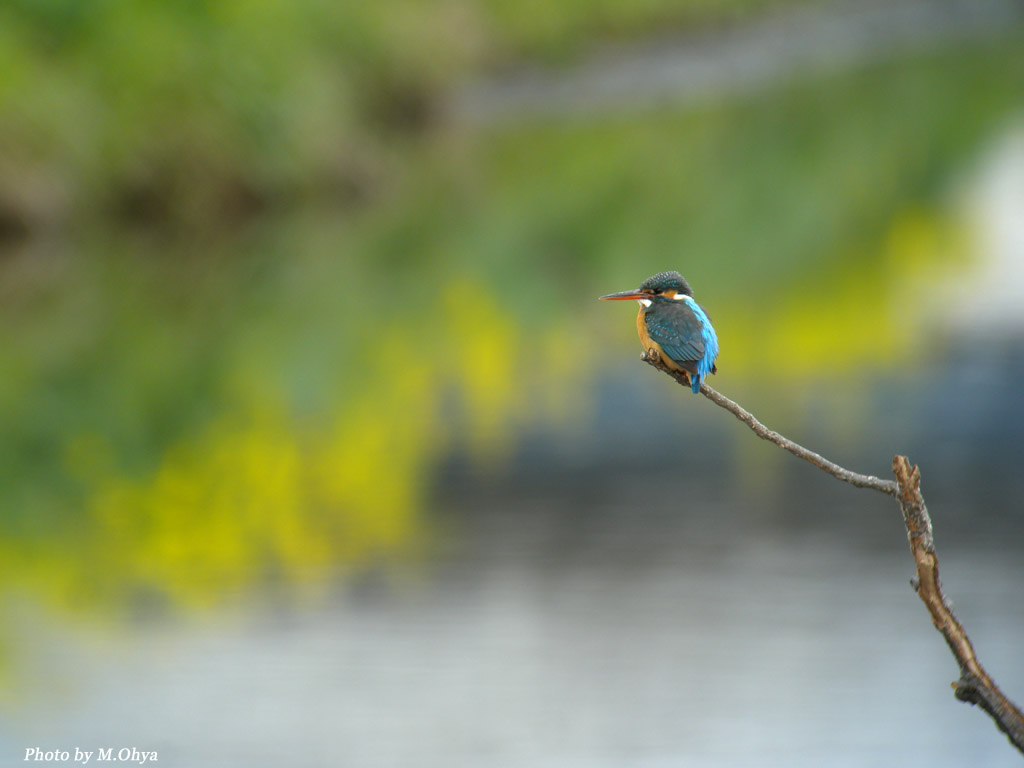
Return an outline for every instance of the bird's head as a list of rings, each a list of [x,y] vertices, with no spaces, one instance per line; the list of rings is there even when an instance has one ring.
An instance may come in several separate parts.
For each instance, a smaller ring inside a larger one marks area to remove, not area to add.
[[[658,273],[647,279],[636,289],[611,294],[599,297],[602,300],[636,300],[647,306],[656,299],[669,300],[674,300],[683,296],[693,297],[692,290],[685,279],[678,271],[667,271]]]

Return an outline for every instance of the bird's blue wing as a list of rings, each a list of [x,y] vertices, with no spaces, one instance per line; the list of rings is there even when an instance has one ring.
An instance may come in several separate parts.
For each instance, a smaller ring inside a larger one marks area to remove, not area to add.
[[[646,328],[651,339],[659,344],[666,354],[674,361],[680,364],[697,362],[704,357],[705,349],[702,333],[702,323],[686,302],[657,304],[645,313]]]

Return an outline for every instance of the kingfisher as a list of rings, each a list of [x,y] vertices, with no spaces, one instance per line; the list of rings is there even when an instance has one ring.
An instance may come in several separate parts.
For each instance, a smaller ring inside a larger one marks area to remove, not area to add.
[[[637,329],[645,352],[656,350],[664,364],[670,369],[685,372],[688,376],[693,394],[699,393],[702,380],[717,371],[715,360],[719,351],[717,335],[706,312],[694,299],[692,290],[681,274],[675,271],[659,272],[645,281],[637,289],[601,296],[600,300],[636,300],[640,305],[637,321]]]

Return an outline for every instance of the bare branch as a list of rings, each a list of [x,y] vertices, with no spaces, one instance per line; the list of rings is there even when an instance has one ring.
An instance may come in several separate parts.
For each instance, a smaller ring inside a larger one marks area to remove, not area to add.
[[[980,664],[965,630],[955,617],[940,585],[931,521],[920,488],[920,471],[903,456],[895,456],[892,467],[897,481],[851,472],[766,427],[745,409],[702,382],[700,392],[711,401],[730,412],[749,427],[758,437],[771,442],[839,479],[858,487],[869,488],[895,497],[901,508],[911,550],[917,568],[917,577],[913,582],[916,592],[928,610],[934,625],[943,636],[960,668],[960,679],[953,685],[956,698],[979,706],[992,717],[998,727],[1018,750],[1024,753],[1024,715],[1002,692]],[[643,355],[643,360],[674,378],[678,383],[689,388],[690,382],[687,373],[669,369],[662,361],[657,351],[652,349]]]
[[[733,401],[702,382],[701,393],[711,401],[731,412],[761,438],[771,442],[839,479],[858,487],[869,488],[891,496],[897,496],[898,487],[896,482],[854,472],[846,469],[774,431],[767,428],[749,412]],[[641,358],[646,362],[673,377],[683,386],[690,387],[690,382],[686,373],[669,369],[662,361],[656,350],[651,350]]]
[[[903,515],[911,551],[917,568],[916,592],[928,610],[936,628],[944,637],[960,668],[960,678],[954,687],[957,699],[978,705],[987,712],[1016,748],[1024,753],[1024,715],[1001,691],[982,666],[963,627],[955,617],[941,587],[937,556],[935,552],[931,521],[920,488],[920,471],[916,465],[912,467],[905,456],[896,456],[893,460],[893,470],[900,487],[898,499]]]

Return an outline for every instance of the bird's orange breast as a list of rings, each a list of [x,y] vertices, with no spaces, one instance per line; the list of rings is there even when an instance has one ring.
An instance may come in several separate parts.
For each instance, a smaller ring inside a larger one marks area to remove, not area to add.
[[[660,344],[659,344],[651,338],[648,332],[645,319],[645,307],[641,306],[637,316],[637,328],[639,337],[645,353],[651,349],[655,349],[666,366],[673,370],[680,371],[684,370],[664,352]]]

